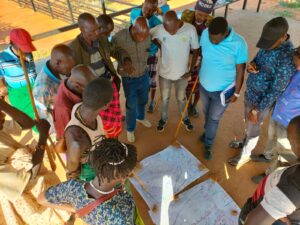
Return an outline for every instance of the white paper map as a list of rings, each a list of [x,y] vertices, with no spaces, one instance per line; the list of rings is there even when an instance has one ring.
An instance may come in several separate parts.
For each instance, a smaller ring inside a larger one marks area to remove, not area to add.
[[[159,208],[157,214],[150,210],[149,213],[154,223],[158,225],[238,225],[238,217],[240,209],[232,199],[219,184],[210,179],[207,180],[180,194],[178,201],[172,201],[168,207]]]
[[[133,178],[130,179],[132,183],[143,198],[151,210],[155,206],[160,207],[161,204],[169,204],[175,194],[183,190],[187,186],[194,181],[208,172],[208,169],[194,156],[186,149],[182,146],[178,148],[169,145],[167,148],[141,161],[141,170],[137,172],[138,177],[142,180],[147,191],[145,191],[137,181]]]

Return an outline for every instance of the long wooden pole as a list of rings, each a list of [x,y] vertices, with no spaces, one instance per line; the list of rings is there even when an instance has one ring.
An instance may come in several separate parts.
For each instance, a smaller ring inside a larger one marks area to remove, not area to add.
[[[33,96],[29,78],[23,54],[21,50],[19,49],[18,51],[20,59],[20,60],[27,84],[29,94],[31,102],[34,112],[35,117],[38,122],[40,118],[39,117],[35,103]],[[49,160],[51,168],[54,172],[56,170],[56,166],[52,155],[48,146],[46,146],[46,150]],[[63,161],[60,156],[57,152],[53,141],[52,140],[50,136],[48,138],[59,160],[64,168],[65,170],[66,168],[66,167]]]
[[[181,117],[176,130],[174,137],[174,142],[176,142],[179,132],[180,128],[182,124],[182,122],[184,118],[186,112],[190,101],[193,93],[195,89],[199,79],[199,77],[198,75],[194,83],[190,94],[188,99],[187,100],[186,104],[183,111],[181,115]]]

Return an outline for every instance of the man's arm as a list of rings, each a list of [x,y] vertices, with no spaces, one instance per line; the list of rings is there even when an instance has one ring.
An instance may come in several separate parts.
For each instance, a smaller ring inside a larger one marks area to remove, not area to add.
[[[13,107],[7,103],[2,99],[0,99],[0,110],[4,111],[6,113],[10,116],[12,117],[12,119],[19,123],[23,130],[24,129],[29,129],[33,127],[36,123],[35,121],[26,114],[19,110]]]
[[[232,95],[228,102],[232,103],[236,101],[240,94],[240,91],[242,87],[244,81],[244,77],[246,65],[245,63],[241,64],[237,64],[236,67],[236,73],[235,90],[234,95]]]
[[[127,51],[117,44],[117,42],[113,40],[110,44],[107,40],[107,44],[109,44],[110,53],[113,58],[114,58],[119,62],[123,64],[125,60],[131,60],[130,56]]]
[[[157,39],[153,39],[152,41],[161,51],[161,44],[159,40]]]
[[[273,224],[274,221],[275,223],[275,219],[272,218],[261,205],[258,205],[255,209],[251,211],[247,217],[246,222],[245,220],[245,225],[269,225]]]
[[[78,132],[80,132],[81,131],[74,127],[66,130],[65,134],[65,138],[67,149],[67,179],[75,178],[79,176],[80,171],[81,159],[81,155],[84,151],[85,150],[83,145],[78,136]]]

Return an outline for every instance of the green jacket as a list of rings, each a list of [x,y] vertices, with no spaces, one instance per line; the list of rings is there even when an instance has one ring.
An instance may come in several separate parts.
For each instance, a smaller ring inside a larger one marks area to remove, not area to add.
[[[111,60],[111,57],[115,58],[117,61],[123,63],[125,58],[130,58],[129,54],[122,48],[116,45],[109,42],[106,37],[102,36],[99,39],[100,46],[99,51],[102,57],[111,73],[116,75],[117,73],[115,69]],[[73,50],[75,58],[76,63],[79,64],[83,64],[89,66],[90,64],[90,56],[88,52],[84,50],[80,43],[78,35],[74,40],[69,43],[69,47]]]

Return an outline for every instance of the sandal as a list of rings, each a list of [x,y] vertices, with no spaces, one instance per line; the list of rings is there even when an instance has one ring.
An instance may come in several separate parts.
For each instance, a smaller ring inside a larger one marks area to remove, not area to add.
[[[229,143],[229,147],[235,149],[239,149],[243,148],[244,144],[244,142],[242,141],[232,141]]]
[[[263,154],[259,154],[257,155],[251,155],[250,157],[252,161],[257,162],[270,162],[273,160],[271,159],[265,158],[267,157]]]

